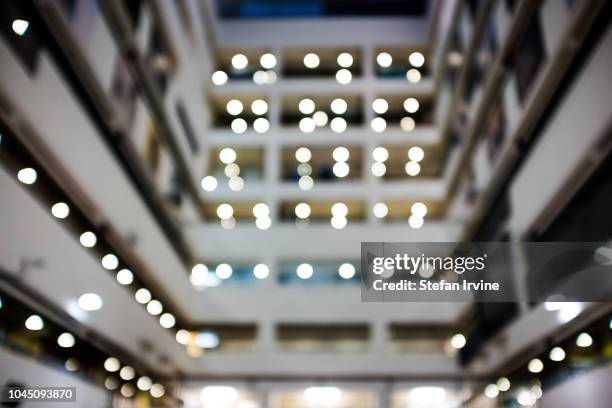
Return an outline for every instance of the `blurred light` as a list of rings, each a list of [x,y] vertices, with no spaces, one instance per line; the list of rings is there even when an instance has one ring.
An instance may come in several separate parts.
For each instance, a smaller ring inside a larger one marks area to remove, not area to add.
[[[385,99],[379,98],[378,98],[373,101],[372,106],[373,111],[378,114],[384,114],[388,109],[388,103]]]
[[[415,67],[419,67],[423,66],[425,62],[425,58],[422,53],[418,52],[414,52],[409,55],[409,61],[411,65]]]
[[[412,161],[410,161],[406,163],[405,167],[405,171],[407,175],[412,176],[416,176],[420,173],[421,167],[419,163]]]
[[[584,348],[591,346],[593,343],[593,339],[588,333],[584,332],[580,334],[579,334],[576,341],[576,345],[579,347]]]
[[[119,375],[122,379],[127,381],[132,380],[135,376],[135,372],[133,368],[129,366],[125,366],[123,367],[122,367],[119,373]]]
[[[381,202],[377,203],[373,206],[373,213],[376,218],[385,218],[388,213],[388,208],[386,204]]]
[[[550,360],[557,362],[563,361],[565,359],[566,355],[565,351],[560,347],[554,347],[554,348],[550,350],[549,355]]]
[[[305,133],[310,133],[314,131],[316,126],[314,121],[313,119],[309,117],[305,117],[300,120],[299,125],[300,130]]]
[[[79,239],[82,246],[90,248],[94,246],[97,242],[97,238],[95,234],[93,232],[87,231],[81,234]]]
[[[109,372],[115,372],[119,370],[120,368],[120,364],[119,360],[113,357],[110,357],[105,360],[104,365],[105,370]]]
[[[348,149],[346,147],[340,146],[341,147],[336,147],[333,151],[332,156],[335,161],[340,162],[346,162],[349,158],[350,154]]]
[[[102,298],[98,294],[92,293],[85,293],[78,298],[78,304],[80,308],[86,311],[94,311],[102,309],[103,303]]]
[[[149,314],[156,316],[158,315],[162,312],[163,308],[162,303],[157,300],[152,300],[148,303],[146,308]]]
[[[61,334],[60,334],[57,339],[57,343],[60,347],[65,348],[70,348],[74,346],[75,344],[75,339],[74,337],[71,333],[65,332]]]
[[[22,168],[17,174],[17,176],[18,180],[24,184],[30,185],[34,183],[37,179],[37,171],[32,168]]]
[[[380,162],[376,162],[372,164],[371,169],[372,174],[377,177],[382,177],[386,172],[386,167],[384,163]]]
[[[304,56],[303,60],[304,64],[306,67],[311,69],[315,68],[319,65],[320,61],[318,55],[314,53],[309,53]]]
[[[331,211],[332,215],[338,217],[346,217],[348,213],[348,207],[343,203],[340,202],[336,203],[332,206]]]
[[[427,213],[427,207],[424,203],[420,202],[415,202],[411,207],[411,213],[418,217],[424,218]]]
[[[232,131],[237,134],[241,134],[245,132],[247,130],[248,126],[247,122],[243,119],[241,118],[237,118],[233,120],[232,121],[230,126]]]
[[[131,271],[127,269],[122,269],[117,273],[116,278],[118,282],[119,283],[123,285],[128,285],[132,283],[133,281],[133,275]]]
[[[416,83],[420,82],[421,78],[421,74],[419,70],[412,68],[414,69],[409,69],[406,73],[406,77],[408,81],[412,83]]]
[[[275,67],[277,63],[276,57],[273,54],[269,53],[264,53],[260,58],[260,64],[263,68],[267,69],[271,69]]]
[[[349,174],[350,170],[350,169],[348,164],[344,162],[336,162],[333,166],[332,170],[335,176],[341,178],[345,177]]]
[[[519,404],[523,406],[529,406],[534,405],[536,401],[534,397],[530,391],[528,390],[521,390],[518,394],[516,399]]]
[[[267,84],[272,84],[276,82],[277,76],[275,72],[271,70],[269,70],[265,72],[265,73],[267,77]]]
[[[229,163],[231,164],[227,164],[224,168],[224,172],[226,176],[230,178],[233,177],[238,176],[240,173],[240,167],[235,163]]]
[[[145,376],[141,376],[137,381],[137,387],[142,391],[147,391],[151,388],[152,384],[152,380],[149,377]]]
[[[256,219],[255,223],[257,228],[261,230],[266,230],[270,228],[272,223],[272,219],[268,216],[264,216]]]
[[[384,118],[380,117],[376,117],[372,119],[371,123],[371,127],[375,132],[379,133],[383,132],[386,128],[386,122]]]
[[[416,215],[411,215],[409,218],[409,223],[410,227],[414,229],[418,229],[422,227],[424,223],[424,219],[422,217],[414,216]]]
[[[192,267],[190,277],[190,281],[193,286],[198,287],[204,287],[206,284],[209,271],[207,266],[203,264],[197,264]]]
[[[303,163],[308,162],[311,158],[311,151],[307,148],[305,147],[301,147],[297,149],[295,153],[295,157],[298,162]]]
[[[347,110],[348,106],[347,102],[343,99],[339,98],[336,98],[331,102],[330,107],[333,113],[340,115],[341,114],[345,113]]]
[[[248,64],[248,60],[246,56],[242,54],[237,54],[232,57],[231,62],[232,66],[235,68],[240,70],[245,68]]]
[[[155,398],[161,398],[165,393],[165,389],[162,384],[156,383],[151,386],[150,391],[151,396]]]
[[[236,99],[232,99],[227,102],[226,107],[227,112],[231,115],[235,116],[240,114],[243,110],[243,106],[242,102]]]
[[[338,65],[344,68],[347,68],[353,65],[353,58],[351,54],[346,52],[342,52],[344,53],[339,54],[337,58],[337,61]]]
[[[415,122],[413,118],[409,117],[403,117],[400,121],[400,126],[402,130],[407,131],[412,131],[415,127]]]
[[[424,157],[424,152],[422,148],[417,146],[412,146],[408,151],[408,158],[412,161],[416,162],[420,162]]]
[[[231,217],[229,218],[220,220],[220,224],[223,229],[226,230],[230,230],[234,228],[236,224],[236,222],[235,218]]]
[[[24,35],[26,31],[27,31],[29,27],[29,23],[27,20],[19,19],[14,19],[11,26],[14,33],[20,36]]]
[[[344,85],[350,83],[352,79],[352,74],[349,70],[345,69],[339,69],[336,74],[336,78],[337,82]]]
[[[309,176],[312,172],[312,167],[307,163],[300,163],[297,167],[297,171],[298,175],[303,176]]]
[[[108,270],[113,270],[117,268],[119,263],[118,258],[113,254],[108,254],[103,257],[101,262],[103,267]]]
[[[57,202],[59,203],[54,204],[51,209],[51,212],[53,216],[60,219],[64,219],[68,216],[70,212],[70,208],[69,207],[66,203],[62,202]]]
[[[462,334],[456,334],[452,336],[451,341],[451,346],[456,349],[460,349],[464,347],[466,344],[466,339],[464,335]]]
[[[229,179],[228,184],[230,190],[234,191],[238,191],[242,190],[244,186],[244,179],[238,176],[234,176]]]
[[[341,133],[345,131],[347,127],[347,123],[346,123],[345,119],[339,117],[333,118],[330,124],[331,130],[337,133]]]
[[[213,176],[205,176],[202,180],[201,182],[201,186],[203,190],[208,192],[213,191],[217,188],[218,183],[216,178]]]
[[[385,148],[380,146],[375,148],[372,152],[372,156],[375,161],[380,162],[385,162],[388,158],[388,150]]]
[[[496,384],[490,384],[485,387],[484,392],[485,396],[492,399],[497,397],[499,394],[499,389]]]
[[[122,396],[126,398],[130,398],[134,396],[135,392],[134,387],[130,384],[126,383],[121,386],[120,392]]]
[[[190,341],[191,337],[191,335],[189,331],[182,329],[177,331],[175,336],[176,340],[179,344],[185,345],[186,344]]]
[[[117,380],[113,377],[107,377],[104,382],[104,385],[107,390],[115,390],[118,388],[119,384]]]
[[[322,127],[326,125],[328,121],[328,115],[323,111],[318,111],[313,114],[313,119],[317,127]]]
[[[335,229],[343,229],[347,224],[347,219],[344,217],[337,216],[333,216],[330,221],[331,226]]]
[[[306,175],[305,176],[301,176],[298,181],[298,185],[301,190],[307,191],[311,190],[314,185],[314,181],[311,176]]]
[[[409,113],[415,113],[419,108],[419,103],[417,99],[413,98],[408,98],[404,101],[403,105],[404,109]]]
[[[67,371],[73,372],[77,371],[80,367],[80,365],[78,361],[73,357],[69,357],[65,362],[64,366]]]
[[[307,218],[310,216],[311,210],[310,206],[306,203],[302,202],[302,203],[297,204],[295,208],[295,214],[298,218],[303,219]]]
[[[219,336],[215,333],[210,331],[204,331],[197,334],[195,338],[195,343],[198,347],[206,349],[210,349],[215,348],[220,344],[220,340]]]
[[[238,398],[238,393],[236,389],[232,387],[228,386],[205,386],[202,390],[200,396],[202,403],[207,407],[221,407],[228,406],[234,402]]]
[[[577,302],[568,302],[562,304],[561,308],[557,312],[557,318],[560,323],[568,323],[581,313],[583,308],[581,303]]]
[[[223,203],[218,206],[216,212],[218,217],[223,220],[224,219],[228,219],[232,217],[233,215],[233,207],[227,203]]]
[[[511,384],[508,378],[504,377],[502,377],[497,380],[496,384],[500,391],[505,392],[509,390],[511,386]]]
[[[329,406],[334,404],[338,402],[342,396],[342,392],[339,388],[330,386],[314,386],[306,389],[303,394],[305,399],[311,404],[317,404],[317,406]]]
[[[430,405],[440,404],[444,401],[446,397],[446,393],[444,388],[438,387],[416,387],[410,391],[409,396],[410,400],[415,404]]]
[[[253,273],[256,278],[261,280],[266,279],[269,275],[270,272],[268,266],[264,264],[261,263],[256,265],[253,269]]]
[[[304,263],[302,263],[297,267],[296,272],[298,277],[302,279],[309,279],[313,274],[313,268],[310,264]]]
[[[528,370],[533,373],[538,373],[542,371],[544,367],[543,363],[540,359],[536,358],[533,358],[528,364]]]
[[[268,110],[268,105],[266,101],[261,99],[257,99],[252,102],[251,107],[251,111],[256,115],[264,115]]]
[[[531,389],[532,395],[537,399],[541,398],[543,394],[542,390],[540,385],[536,384],[531,387]]]
[[[151,294],[148,289],[143,288],[139,288],[135,293],[135,298],[137,302],[141,304],[145,304],[149,302],[151,299]]]
[[[228,79],[228,75],[223,71],[215,71],[212,75],[212,81],[214,85],[221,86],[227,83]]]
[[[233,163],[236,159],[236,152],[231,148],[225,148],[221,150],[219,154],[219,158],[222,163],[227,164]]]
[[[447,59],[448,64],[454,67],[456,67],[460,66],[463,62],[463,56],[461,52],[457,51],[453,51],[448,54]]]
[[[160,325],[165,328],[172,328],[176,324],[176,320],[174,316],[170,313],[165,313],[160,316]]]
[[[229,279],[232,275],[233,271],[231,266],[230,265],[226,263],[221,263],[223,264],[219,264],[215,270],[215,275],[216,273],[217,277],[223,280]]]
[[[257,203],[253,208],[252,212],[253,214],[256,218],[268,216],[270,213],[269,206],[264,203]]]
[[[354,277],[355,273],[355,266],[349,263],[345,263],[339,266],[338,272],[341,278],[346,279],[350,279]]]
[[[258,85],[263,85],[269,82],[269,74],[265,71],[257,70],[253,75],[253,82]]]
[[[376,60],[379,66],[384,67],[388,67],[392,64],[393,60],[391,55],[385,52],[380,52],[377,56]]]
[[[305,98],[299,101],[298,107],[299,111],[304,114],[310,114],[314,112],[316,107],[314,102],[313,100],[308,98]]]

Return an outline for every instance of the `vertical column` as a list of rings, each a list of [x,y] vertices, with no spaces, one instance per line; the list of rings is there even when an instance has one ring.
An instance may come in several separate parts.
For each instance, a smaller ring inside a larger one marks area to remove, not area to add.
[[[260,349],[260,353],[267,354],[271,353],[275,350],[274,331],[274,322],[269,320],[265,320],[260,322],[258,326],[258,341]]]
[[[375,115],[372,109],[372,101],[376,98],[375,89],[375,81],[376,81],[373,63],[374,58],[372,45],[365,45],[362,50],[362,56],[361,65],[363,76],[364,89],[363,94],[362,106],[364,121],[363,127],[366,132],[370,132],[370,124]],[[376,191],[375,186],[381,181],[371,173],[371,167],[374,162],[372,156],[372,151],[378,144],[376,137],[366,137],[363,144],[364,170],[364,181],[370,191]],[[372,209],[375,203],[380,201],[380,197],[373,195],[368,195],[367,198],[366,220],[368,224],[374,225],[380,223],[380,220],[373,216]]]
[[[268,192],[275,191],[274,187],[280,180],[280,145],[278,140],[272,137],[267,137],[264,149],[264,172],[265,184]],[[281,123],[282,97],[277,91],[268,91],[269,101],[269,119],[271,127],[271,131],[275,134],[280,134]],[[278,197],[269,194],[267,197],[273,226],[278,223]],[[277,81],[282,81],[281,75],[283,62],[282,57],[282,48],[276,47],[270,51],[276,56],[277,64],[275,70],[277,74]]]

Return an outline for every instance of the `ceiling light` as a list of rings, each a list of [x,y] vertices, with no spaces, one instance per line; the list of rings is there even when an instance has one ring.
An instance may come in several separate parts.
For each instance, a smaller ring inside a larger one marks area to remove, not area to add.
[[[299,111],[304,114],[310,114],[314,112],[315,108],[315,104],[313,100],[308,98],[304,98],[306,99],[303,99],[299,102],[298,107]]]
[[[106,389],[111,391],[117,389],[119,385],[118,381],[113,377],[107,377],[104,382],[104,385]]]
[[[267,84],[272,84],[276,82],[277,76],[275,72],[271,70],[267,70],[269,71],[266,71],[267,79]]]
[[[134,388],[131,384],[127,383],[126,383],[122,385],[120,391],[121,395],[126,398],[130,398],[134,396],[135,392]]]
[[[22,168],[17,174],[17,176],[18,180],[24,184],[30,185],[34,183],[37,179],[37,171],[32,168]]]
[[[386,204],[381,202],[377,203],[373,206],[373,213],[376,218],[385,218],[388,213],[388,208]]]
[[[331,226],[335,229],[343,229],[347,224],[347,220],[345,217],[333,216],[330,221]]]
[[[533,373],[538,373],[542,371],[544,367],[543,363],[540,359],[536,358],[533,358],[528,364],[528,370]]]
[[[162,312],[163,308],[162,303],[157,300],[151,300],[147,305],[147,311],[152,315],[156,316],[160,314]]]
[[[115,372],[119,370],[120,368],[120,364],[119,360],[113,357],[110,357],[105,360],[104,365],[105,370],[109,372]]]
[[[24,35],[26,31],[27,31],[29,27],[29,23],[27,20],[19,19],[14,19],[11,26],[14,33],[20,36]]]
[[[233,271],[231,266],[227,263],[223,263],[218,265],[215,271],[217,277],[223,280],[229,279],[232,275]]]
[[[196,335],[195,343],[198,347],[208,349],[216,348],[220,344],[220,340],[219,336],[215,333],[211,331],[202,331]]]
[[[412,161],[416,162],[420,162],[424,157],[424,150],[420,147],[416,146],[412,146],[408,151],[408,158]]]
[[[225,164],[229,164],[234,162],[235,161],[237,156],[235,151],[231,148],[225,148],[220,151],[219,156],[220,161]]]
[[[376,98],[372,103],[372,108],[376,114],[384,114],[388,109],[388,102],[384,99],[380,98]]]
[[[526,390],[521,390],[518,394],[516,398],[517,402],[522,406],[532,406],[536,401],[535,397],[534,397],[530,391],[525,389]]]
[[[592,345],[593,341],[592,337],[588,334],[588,333],[584,332],[580,334],[579,334],[576,341],[576,345],[579,347],[584,348],[588,347]]]
[[[336,133],[341,133],[345,131],[347,127],[347,123],[346,123],[345,119],[338,117],[334,118],[333,118],[330,124],[331,129]]]
[[[238,392],[235,388],[228,386],[207,386],[202,389],[200,396],[202,402],[204,406],[217,407],[230,406],[238,396]]]
[[[412,83],[416,83],[420,82],[421,78],[421,74],[419,70],[412,68],[414,69],[409,69],[406,73],[406,77],[408,81]]]
[[[206,265],[202,264],[197,264],[192,267],[190,277],[190,281],[193,286],[198,287],[202,287],[206,286],[209,271]]]
[[[44,327],[44,323],[41,317],[37,315],[31,315],[26,319],[25,323],[25,327],[29,330],[34,331],[38,331],[43,329]]]
[[[347,68],[353,65],[353,58],[351,54],[346,52],[342,52],[344,53],[339,54],[337,58],[337,61],[338,65],[344,68]]]
[[[137,381],[137,387],[142,391],[147,391],[151,388],[152,384],[152,380],[149,377],[145,376],[141,376]]]
[[[417,99],[413,98],[408,98],[404,101],[403,105],[404,109],[409,113],[415,113],[419,108],[419,103]]]
[[[333,113],[340,115],[341,114],[345,113],[347,110],[348,106],[347,102],[343,99],[339,98],[336,98],[331,102],[330,107]]]
[[[569,322],[572,320],[582,312],[583,308],[582,304],[579,302],[563,302],[561,307],[557,312],[557,319],[559,322],[564,324]]]
[[[123,367],[122,367],[119,373],[119,375],[122,379],[127,381],[132,380],[135,376],[135,372],[133,368],[129,366],[125,366]]]
[[[255,222],[257,228],[261,230],[266,230],[270,228],[272,223],[272,219],[268,216],[264,216],[262,217],[258,217]]]
[[[401,129],[408,132],[408,131],[412,131],[415,127],[415,122],[413,118],[409,117],[403,117],[400,121],[400,125]]]
[[[337,82],[344,85],[350,83],[352,79],[352,73],[347,69],[339,69],[336,74],[336,78]]]
[[[239,191],[243,189],[244,187],[244,180],[242,177],[238,176],[234,176],[229,179],[228,184],[230,190],[235,191]]]
[[[412,176],[416,176],[420,173],[421,167],[417,162],[410,161],[406,163],[405,167],[405,171],[407,175]]]
[[[392,63],[393,60],[391,55],[385,52],[380,52],[377,56],[376,60],[379,66],[384,67],[389,67]]]
[[[268,72],[259,70],[253,74],[253,82],[258,85],[263,85],[269,82],[269,76]]]
[[[212,75],[212,81],[214,85],[221,86],[227,83],[228,79],[228,75],[223,71],[215,71]]]
[[[371,127],[375,132],[379,133],[383,132],[386,128],[386,122],[384,118],[380,117],[376,117],[372,119],[371,123]]]
[[[231,115],[235,116],[240,114],[243,110],[243,106],[242,102],[236,99],[232,99],[227,102],[226,107],[227,112]]]
[[[309,279],[313,274],[313,268],[310,264],[304,263],[302,263],[297,267],[296,272],[298,277],[302,279]]]
[[[230,204],[224,203],[218,206],[216,211],[217,215],[220,219],[228,219],[232,217],[233,215],[233,208]]]
[[[108,270],[113,270],[117,268],[119,263],[118,258],[113,254],[107,254],[102,258],[102,262],[101,262],[103,267]]]
[[[314,131],[316,126],[314,121],[313,119],[309,117],[305,117],[300,120],[299,125],[300,130],[305,133],[310,133]]]
[[[151,299],[151,295],[150,291],[144,288],[139,288],[135,293],[135,298],[137,302],[141,304],[145,304],[149,302]]]
[[[311,69],[315,68],[319,65],[320,61],[318,55],[314,53],[309,53],[304,56],[303,62],[306,67]]]
[[[230,230],[234,228],[236,224],[236,221],[234,217],[231,217],[227,219],[221,219],[220,222],[221,227],[225,230]]]
[[[88,293],[81,295],[78,299],[78,304],[80,308],[86,311],[94,311],[98,310],[102,308],[103,304],[102,298],[98,294],[92,293]]]
[[[176,333],[175,337],[178,343],[183,345],[187,344],[190,340],[191,338],[191,334],[188,330],[181,329],[176,332]]]
[[[175,317],[171,314],[169,313],[165,313],[160,316],[160,325],[165,328],[171,328],[175,325],[176,321]]]
[[[484,392],[485,396],[492,399],[497,397],[499,394],[499,389],[496,384],[490,384],[485,387]]]
[[[91,247],[95,246],[96,242],[97,244],[97,238],[96,236],[93,232],[87,231],[81,234],[79,239],[82,246],[90,248]]]
[[[252,102],[251,107],[251,111],[256,115],[264,115],[268,110],[268,105],[266,101],[261,99],[257,99]]]
[[[323,111],[318,111],[313,114],[313,119],[317,127],[322,127],[326,125],[328,121],[328,115]]]
[[[451,342],[451,346],[456,349],[460,349],[464,347],[466,344],[466,339],[464,335],[462,334],[457,334],[453,335],[450,342]]]
[[[253,273],[256,278],[261,280],[266,279],[269,275],[270,272],[268,266],[260,263],[260,264],[255,265],[253,269]]]
[[[165,389],[162,384],[156,383],[151,386],[150,391],[151,396],[155,398],[161,398],[165,393]]]
[[[296,216],[301,219],[304,219],[309,217],[311,213],[311,209],[309,205],[306,203],[301,203],[297,204],[294,211]]]
[[[340,146],[341,147],[336,147],[333,151],[332,156],[335,161],[340,162],[346,162],[349,158],[350,154],[348,149],[346,147]]]
[[[305,163],[309,161],[311,158],[311,152],[308,148],[304,147],[301,147],[296,150],[295,155],[296,160],[301,163]]]
[[[307,191],[311,190],[314,185],[314,180],[308,175],[304,175],[306,176],[301,176],[298,181],[298,185],[301,190]]]
[[[240,168],[237,164],[233,163],[229,163],[231,164],[227,164],[224,168],[224,174],[229,178],[237,176],[240,174]]]
[[[263,68],[267,69],[271,69],[275,67],[277,63],[276,57],[273,54],[269,53],[265,53],[267,54],[263,54],[260,58],[260,64]]]
[[[549,355],[550,360],[558,362],[564,360],[566,356],[566,354],[562,347],[555,347],[554,348],[550,350]]]
[[[242,134],[246,131],[248,127],[247,123],[244,119],[240,118],[237,118],[231,121],[231,129],[234,133],[238,134]]]
[[[350,279],[354,277],[355,273],[355,266],[349,263],[345,263],[339,266],[338,272],[341,278],[346,279]]]
[[[385,148],[380,146],[375,148],[372,152],[372,156],[375,161],[380,162],[385,162],[388,158],[388,150]]]
[[[51,209],[51,212],[53,216],[60,219],[64,219],[68,216],[70,212],[70,208],[69,207],[66,203],[62,202],[57,202],[59,203],[54,204]]]
[[[497,380],[496,384],[500,391],[505,392],[509,390],[511,386],[511,384],[508,378],[504,377],[502,377]]]
[[[253,214],[256,218],[268,216],[270,213],[269,206],[264,203],[257,203],[253,208],[252,212]]]
[[[305,400],[307,400],[309,404],[316,406],[334,406],[339,401],[342,396],[342,392],[339,388],[330,386],[318,386],[314,387],[310,387],[305,390],[303,395]]]
[[[218,183],[216,178],[213,176],[205,176],[202,180],[201,182],[201,186],[203,190],[208,192],[213,191],[217,188]]]
[[[341,202],[339,202],[334,204],[331,208],[331,212],[333,216],[340,217],[346,217],[348,213],[348,209],[347,205]]]
[[[425,62],[425,58],[422,53],[418,52],[414,52],[409,55],[409,61],[411,65],[415,67],[419,67],[423,66]]]
[[[297,167],[297,172],[299,176],[307,176],[311,175],[312,171],[312,167],[307,163],[300,163]]]
[[[349,165],[345,162],[336,162],[333,166],[332,170],[335,176],[340,178],[344,178],[345,177],[349,174],[350,170]]]
[[[386,172],[386,167],[384,163],[380,162],[376,162],[372,164],[371,169],[372,174],[376,177],[382,177]]]
[[[436,406],[439,404],[443,403],[446,397],[446,392],[444,388],[438,387],[433,387],[425,386],[423,387],[416,387],[411,390],[409,394],[409,397],[412,402],[419,405]]]
[[[410,227],[414,229],[418,229],[422,227],[424,223],[424,219],[415,215],[411,215],[409,218],[409,223]]]
[[[127,269],[122,269],[117,273],[116,278],[119,283],[123,285],[128,285],[132,283],[133,281],[133,275],[131,271]]]
[[[418,217],[424,218],[427,213],[427,207],[424,203],[420,202],[415,202],[411,207],[411,213]]]
[[[245,55],[241,54],[237,54],[232,57],[231,63],[234,68],[240,70],[246,68],[248,64],[248,59]]]

